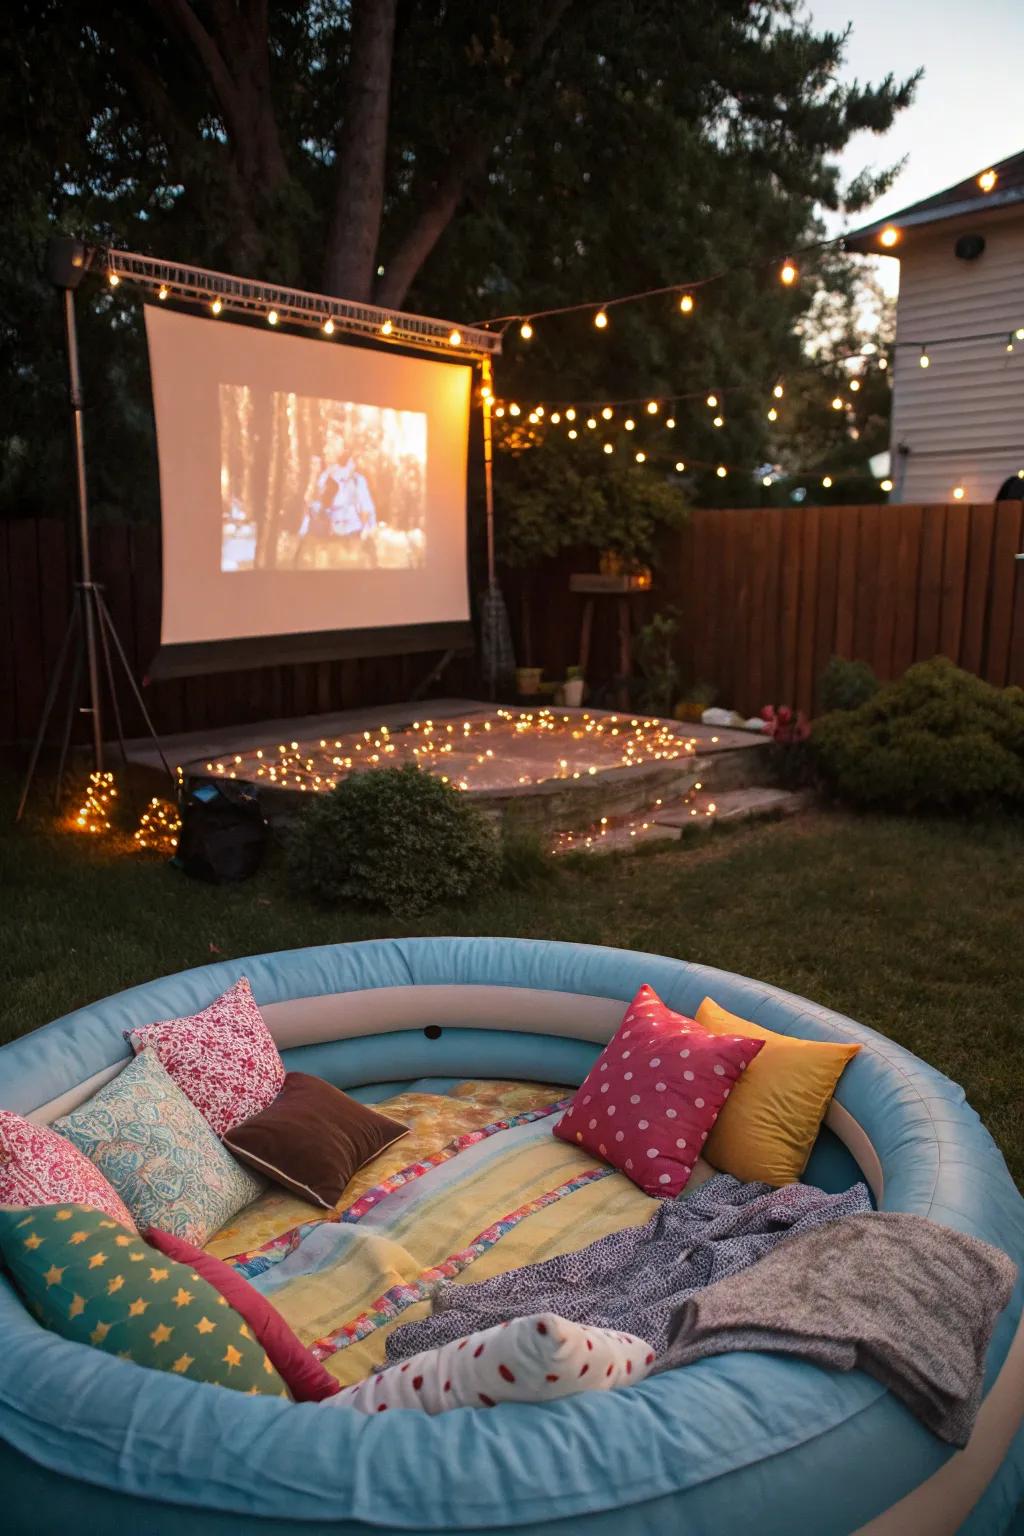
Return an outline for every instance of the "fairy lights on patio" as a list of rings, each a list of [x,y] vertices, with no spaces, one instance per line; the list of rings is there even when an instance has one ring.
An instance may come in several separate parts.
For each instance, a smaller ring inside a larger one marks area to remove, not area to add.
[[[181,820],[177,807],[170,801],[154,796],[140,816],[139,825],[133,835],[137,847],[170,855],[177,849],[181,824]]]

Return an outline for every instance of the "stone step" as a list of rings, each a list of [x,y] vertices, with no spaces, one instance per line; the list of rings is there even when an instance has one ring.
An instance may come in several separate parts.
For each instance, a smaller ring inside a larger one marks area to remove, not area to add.
[[[757,785],[712,792],[704,789],[693,795],[687,805],[656,810],[650,819],[660,826],[679,828],[692,824],[707,828],[714,823],[736,822],[764,816],[786,816],[798,813],[808,805],[812,797],[808,791],[788,791],[779,788]]]

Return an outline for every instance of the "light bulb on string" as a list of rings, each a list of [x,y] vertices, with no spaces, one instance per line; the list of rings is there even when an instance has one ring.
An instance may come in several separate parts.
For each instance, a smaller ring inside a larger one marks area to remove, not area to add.
[[[633,418],[627,418],[624,423],[625,430],[630,431],[634,430],[636,424]]]
[[[930,358],[925,346],[922,346],[919,359],[919,366],[923,369],[927,369],[930,365]]]
[[[448,341],[451,346],[456,347],[460,346],[462,342],[462,336],[458,328],[454,328],[449,332]]]
[[[610,442],[605,442],[603,445],[603,451],[606,455],[610,455],[614,451],[613,446]]]
[[[979,187],[983,192],[988,193],[994,189],[997,183],[998,177],[997,173],[994,169],[990,168],[980,174],[977,178],[977,183]]]
[[[535,408],[536,413],[538,417],[543,418],[545,414],[545,406],[542,404],[538,404]]]
[[[483,384],[480,390],[481,398],[486,401],[489,401],[493,400],[493,391],[489,384]]]
[[[518,417],[521,412],[519,405],[515,402],[509,404],[509,414],[514,417]]]
[[[952,493],[953,498],[958,501],[963,500],[966,494],[966,489],[961,483],[953,488]]]
[[[844,406],[844,400],[839,396],[834,396],[831,402],[831,406],[833,410],[838,411],[842,410]]]
[[[158,299],[161,301],[165,301],[169,295],[169,290],[166,284],[162,284],[158,291]]]
[[[779,381],[773,388],[773,396],[777,399],[781,399],[784,394],[784,385]]]
[[[528,341],[533,337],[534,332],[533,327],[529,319],[524,319],[520,327],[519,334],[522,339]]]
[[[1014,339],[1017,341],[1024,341],[1024,326],[1017,328],[1014,332]]]
[[[601,410],[601,415],[604,420],[611,420],[614,412],[610,406],[606,406]]]
[[[676,421],[674,417],[670,415],[666,420],[665,426],[669,429],[674,429],[676,425]]]
[[[895,226],[887,225],[879,235],[879,242],[883,247],[890,248],[894,247],[898,242],[900,238],[900,232]]]
[[[689,293],[685,293],[680,297],[679,304],[680,313],[687,314],[692,313],[695,306],[695,301],[693,295]]]
[[[767,488],[770,488],[773,483],[771,475],[762,476],[762,485]]]
[[[720,478],[725,478],[727,475],[727,469],[725,465],[719,465],[716,469],[716,475]]]
[[[571,422],[576,419],[576,412],[574,408],[570,407],[565,412],[566,419]]]
[[[893,483],[891,479],[885,478],[880,483],[880,488],[882,492],[887,494],[891,492],[893,488]]]
[[[716,428],[722,428],[724,425],[724,418],[720,415],[716,415],[713,419],[713,426]]]
[[[822,479],[821,483],[824,489],[829,489],[832,487],[833,483],[832,477],[826,474]]]
[[[536,411],[531,411],[528,417],[528,421],[532,424],[538,423],[540,419]]]
[[[854,378],[849,381],[849,387],[851,391],[855,393],[860,391],[861,385],[858,379]]]
[[[333,318],[328,316],[323,323],[322,327],[323,333],[329,336],[333,335],[335,328]],[[490,398],[490,390],[484,396],[484,398]]]
[[[767,419],[772,422],[775,422],[778,418],[778,412],[775,407],[771,407],[767,413]]]
[[[596,328],[601,329],[607,328],[608,324],[608,315],[603,307],[595,313],[593,322]]]
[[[558,412],[553,412],[550,418],[551,423],[554,425],[558,425],[561,420],[561,414]]]
[[[568,432],[568,436],[570,440],[574,440],[578,438],[578,433],[575,428],[571,428]]]
[[[597,421],[595,417],[592,416],[587,419],[587,425],[588,429],[595,429],[597,426]]]
[[[796,281],[798,274],[798,270],[792,260],[787,259],[779,270],[779,277],[782,283],[786,286],[790,286]]]
[[[706,402],[707,406],[712,409],[716,408],[718,404],[718,396],[711,392],[707,397]]]
[[[380,335],[389,336],[393,333],[393,325],[391,319],[386,319],[382,324],[380,328]]]
[[[648,414],[655,415],[659,412],[659,404],[656,400],[652,400],[647,403],[646,409]]]
[[[886,357],[882,356],[878,360],[877,366],[880,371],[885,371],[888,367],[888,361]]]
[[[111,287],[115,287],[119,285],[121,280],[119,275],[114,271],[110,271],[108,274],[108,282]]]
[[[503,418],[505,414],[505,406],[500,405],[495,408],[495,416],[498,418]]]
[[[635,461],[639,464],[644,463],[646,459],[646,454],[641,450],[636,452],[635,457]]]
[[[675,468],[676,472],[681,474],[685,472],[685,462],[680,460],[675,463]]]
[[[266,318],[269,325],[273,327],[277,325],[279,320],[279,315],[277,309],[271,308],[268,312]]]

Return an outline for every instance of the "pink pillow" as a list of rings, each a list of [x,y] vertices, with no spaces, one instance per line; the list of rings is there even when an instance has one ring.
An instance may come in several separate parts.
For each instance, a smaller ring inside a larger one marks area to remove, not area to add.
[[[144,1233],[145,1241],[168,1258],[188,1266],[203,1280],[210,1284],[245,1321],[296,1401],[321,1401],[339,1392],[340,1384],[302,1343],[270,1301],[254,1289],[245,1278],[219,1259],[179,1237],[151,1227]]]
[[[136,1053],[152,1047],[169,1076],[205,1118],[217,1136],[222,1137],[237,1125],[267,1108],[280,1092],[285,1080],[285,1066],[254,998],[248,980],[244,977],[197,1015],[126,1030],[124,1034]]]
[[[128,1208],[101,1172],[72,1142],[45,1126],[37,1125],[10,1111],[0,1110],[0,1205],[23,1207],[60,1204],[81,1205],[97,1209],[134,1232],[136,1228]]]
[[[676,1197],[685,1185],[732,1086],[765,1043],[740,1036],[713,1035],[694,1020],[669,1010],[649,986],[643,985],[628,1008],[621,1025],[578,1090],[570,1107],[554,1129],[554,1134],[605,1159],[651,1196]]]

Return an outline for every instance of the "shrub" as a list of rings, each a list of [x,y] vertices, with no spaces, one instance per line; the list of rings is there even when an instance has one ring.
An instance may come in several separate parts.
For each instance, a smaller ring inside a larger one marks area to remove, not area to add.
[[[811,738],[814,755],[823,779],[843,798],[856,805],[897,810],[959,810],[1024,807],[1024,691],[1018,688],[999,690],[939,657],[911,667],[901,679],[883,686],[857,709],[833,712],[815,723]]]
[[[833,655],[821,677],[821,699],[822,715],[839,710],[855,710],[878,691],[878,680],[869,665],[862,661],[852,661]]]
[[[455,788],[411,763],[399,768],[371,769],[348,776],[332,792],[317,796],[306,806],[287,841],[286,857],[292,884],[325,903],[348,902],[376,906],[402,918],[414,917],[436,904],[463,899],[498,879],[501,863],[499,842],[487,820]]]
[[[675,654],[678,626],[678,617],[675,608],[668,608],[655,615],[636,637],[634,652],[640,677],[637,693],[639,707],[648,714],[661,717],[669,716],[677,694],[679,675]]]

